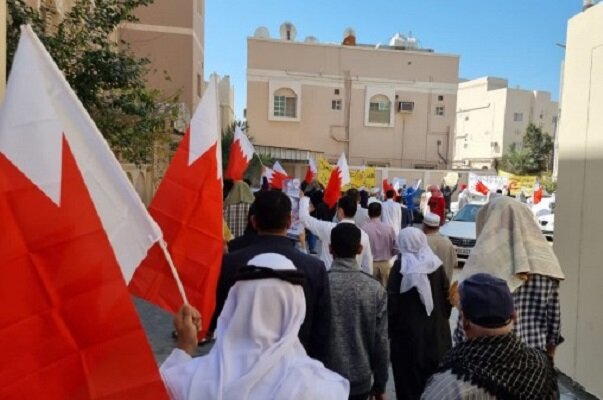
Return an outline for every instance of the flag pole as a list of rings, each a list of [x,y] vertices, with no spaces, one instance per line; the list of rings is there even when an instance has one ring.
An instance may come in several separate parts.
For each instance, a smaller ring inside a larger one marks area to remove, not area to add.
[[[170,267],[171,272],[173,276],[177,286],[180,294],[185,305],[189,304],[183,285],[172,259],[167,247],[167,244],[162,237],[159,241],[160,246],[168,263]]]
[[[263,167],[265,166],[262,161],[260,156],[255,150],[254,153],[254,157],[257,157],[258,161],[259,161],[261,166]]]

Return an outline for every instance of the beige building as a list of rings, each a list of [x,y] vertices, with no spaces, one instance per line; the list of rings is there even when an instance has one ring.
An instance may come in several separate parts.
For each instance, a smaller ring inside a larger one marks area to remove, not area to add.
[[[222,77],[216,74],[210,75],[210,80],[215,75],[218,83],[218,98],[220,105],[221,130],[223,132],[229,128],[235,122],[234,102],[235,96],[234,87],[231,83],[229,74]],[[206,86],[210,83],[206,80],[205,84]]]
[[[182,117],[185,125],[202,94],[204,85],[204,0],[178,0],[178,6],[174,7],[174,2],[170,0],[155,0],[148,7],[139,7],[134,14],[140,21],[136,23],[124,23],[116,33],[115,40],[123,40],[129,44],[130,48],[137,57],[147,57],[150,61],[150,72],[147,78],[148,87],[162,91],[166,96],[178,95],[182,104]],[[43,3],[55,9],[57,22],[71,7],[74,0],[25,0],[28,5],[38,7]]]
[[[311,37],[303,41],[295,41],[295,28],[290,24],[282,24],[280,39],[269,39],[266,28],[258,28],[255,37],[248,38],[247,101],[247,118],[256,149],[285,161],[304,163],[310,157],[323,156],[333,161],[345,152],[351,165],[368,165],[439,169],[446,168],[450,163],[455,116],[459,61],[459,56],[442,54],[418,48],[413,38],[394,37],[390,46],[359,45],[351,31],[345,38],[346,45],[322,43]]]
[[[595,395],[603,397],[603,374],[599,366],[603,357],[603,310],[603,250],[601,234],[603,227],[603,213],[600,208],[603,194],[603,2],[571,18],[568,24],[566,54],[563,77],[562,100],[559,136],[559,170],[556,209],[556,226],[554,247],[566,275],[566,280],[561,284],[562,328],[566,342],[558,349],[557,366]]]
[[[454,167],[459,168],[467,168],[478,169],[495,167],[495,160],[500,159],[503,155],[513,145],[521,147],[524,134],[529,123],[541,127],[545,133],[554,137],[557,125],[558,107],[556,102],[551,101],[551,96],[549,92],[508,88],[507,79],[484,77],[460,83],[458,91],[456,119],[456,132],[454,156]]]
[[[119,29],[119,38],[128,43],[136,56],[148,58],[151,62],[148,83],[149,87],[160,90],[169,97],[178,93],[184,106],[183,115],[190,115],[200,99],[203,92],[204,74],[204,0],[178,0],[176,7],[172,0],[156,0],[147,7],[140,7],[134,12],[140,21],[136,23],[126,23]]]

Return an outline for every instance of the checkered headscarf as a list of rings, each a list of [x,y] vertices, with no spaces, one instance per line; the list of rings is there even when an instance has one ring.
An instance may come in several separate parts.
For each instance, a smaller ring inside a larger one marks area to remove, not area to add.
[[[459,344],[447,353],[441,363],[438,372],[449,371],[459,379],[484,389],[498,399],[552,399],[558,388],[556,374],[551,362],[544,352],[528,347],[513,334],[509,333],[505,335],[489,337],[482,337]]]

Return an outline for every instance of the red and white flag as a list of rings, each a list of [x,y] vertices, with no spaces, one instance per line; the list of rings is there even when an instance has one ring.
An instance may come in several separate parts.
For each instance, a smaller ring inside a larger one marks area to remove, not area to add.
[[[533,200],[533,204],[538,204],[541,202],[543,194],[543,190],[538,180],[539,179],[537,179],[534,186]]]
[[[315,162],[314,159],[310,158],[308,167],[305,178],[305,182],[309,184],[311,183],[313,179],[317,176],[318,170]]]
[[[0,399],[38,398],[43,399],[168,399],[150,348],[127,289],[126,282],[149,249],[161,236],[160,230],[151,219],[103,137],[56,65],[29,26],[24,26],[12,67],[4,102],[0,110],[0,289],[2,300],[0,319],[0,351],[4,360],[0,369]]]
[[[475,190],[480,193],[484,195],[486,195],[488,194],[490,190],[489,189],[486,185],[481,182],[483,181],[478,181],[476,184]]]
[[[248,166],[253,156],[255,151],[253,146],[249,140],[246,134],[245,135],[238,125],[235,129],[234,138],[230,148],[230,150],[227,168],[224,174],[225,178],[231,179],[237,181],[241,181]]]
[[[342,187],[351,182],[347,161],[343,152],[337,163],[336,167],[332,171],[324,195],[323,200],[328,207],[331,208],[336,204],[340,196]]]
[[[205,334],[215,307],[215,297],[224,246],[223,232],[222,181],[219,112],[216,81],[212,78],[191,120],[189,128],[181,142],[149,207],[149,212],[161,228],[190,304],[199,310],[205,322],[200,337]],[[176,312],[182,304],[181,297],[159,245],[155,245],[137,270],[130,284],[131,292],[169,311]]]
[[[281,190],[283,186],[283,181],[290,179],[287,173],[278,161],[276,161],[272,168],[267,167],[263,166],[263,176],[266,177],[271,188]]]
[[[394,186],[391,184],[389,182],[387,178],[384,178],[382,184],[382,190],[383,194],[385,194],[390,190],[394,190]]]

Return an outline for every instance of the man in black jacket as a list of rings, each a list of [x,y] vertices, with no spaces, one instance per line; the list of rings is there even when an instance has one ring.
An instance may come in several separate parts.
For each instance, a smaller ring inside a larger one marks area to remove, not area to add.
[[[292,241],[285,235],[291,222],[291,201],[284,193],[276,191],[266,191],[258,194],[254,204],[255,214],[251,219],[259,235],[252,245],[225,255],[222,264],[221,274],[218,283],[216,298],[216,308],[210,329],[214,330],[217,319],[223,307],[229,290],[234,283],[234,279],[239,269],[245,266],[250,259],[259,254],[266,253],[275,253],[283,255],[292,261],[296,268],[303,272],[305,277],[304,290],[306,305],[306,315],[299,332],[299,339],[304,346],[309,356],[323,361],[330,327],[330,294],[328,276],[324,263],[317,258],[303,253],[296,249]]]

